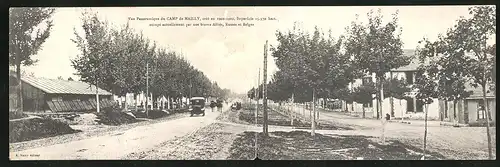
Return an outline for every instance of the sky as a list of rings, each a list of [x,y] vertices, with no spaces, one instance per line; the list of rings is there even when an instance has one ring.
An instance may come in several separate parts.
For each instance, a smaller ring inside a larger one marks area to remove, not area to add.
[[[237,93],[243,93],[256,86],[259,69],[263,67],[263,56],[265,43],[267,39],[270,45],[276,45],[276,39],[275,34],[277,30],[284,31],[291,29],[296,21],[301,22],[304,28],[311,33],[315,25],[327,32],[330,28],[334,37],[340,36],[355,18],[358,13],[360,21],[367,23],[366,13],[372,9],[376,11],[380,7],[385,21],[390,21],[392,13],[399,11],[399,23],[402,28],[401,38],[404,44],[404,49],[415,49],[419,40],[426,36],[432,40],[452,26],[460,16],[468,16],[468,6],[383,6],[357,7],[337,6],[335,7],[125,7],[91,8],[92,12],[97,12],[99,16],[117,27],[126,23],[130,17],[134,18],[139,17],[242,17],[270,17],[278,19],[271,21],[225,21],[230,23],[237,22],[254,23],[252,27],[194,27],[150,26],[151,23],[166,23],[170,22],[183,23],[208,23],[224,21],[150,21],[130,20],[130,24],[137,32],[141,32],[152,41],[156,41],[157,45],[183,54],[191,63],[194,67],[204,72],[207,77],[216,82],[223,88],[227,88]],[[80,53],[76,46],[71,40],[75,37],[74,32],[81,33],[81,12],[90,8],[56,8],[56,12],[52,17],[54,26],[50,36],[44,44],[42,50],[32,57],[39,60],[35,66],[25,67],[26,72],[31,73],[38,77],[55,78],[59,76],[77,78],[73,73],[77,72],[71,66],[71,61]],[[269,53],[268,58],[268,80],[277,69],[272,58]]]

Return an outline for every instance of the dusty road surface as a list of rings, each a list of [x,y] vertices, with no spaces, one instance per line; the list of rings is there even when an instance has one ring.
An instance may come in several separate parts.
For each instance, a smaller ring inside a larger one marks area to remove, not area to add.
[[[427,141],[429,150],[441,153],[449,159],[467,160],[488,159],[488,152],[486,131],[486,127],[462,127],[458,128],[449,126],[440,126],[438,121],[429,121],[428,126],[428,132]],[[347,131],[338,131],[334,134],[355,135],[362,135],[376,137],[380,137],[381,135],[382,124],[380,120],[370,119],[364,119],[335,112],[331,112],[319,110],[320,112],[320,121],[327,121],[347,125],[357,130]],[[387,122],[385,129],[385,136],[390,139],[395,139],[407,144],[422,148],[423,143],[424,125],[423,121],[412,120],[412,124],[404,124],[397,122]],[[496,146],[496,128],[492,127],[491,130],[492,149],[495,158]],[[300,118],[302,116],[303,110],[302,106],[296,106],[294,110]],[[309,118],[309,112],[307,109],[305,117]]]
[[[122,158],[122,159],[147,160],[219,160],[234,159],[230,157],[231,153],[230,148],[234,145],[234,141],[242,132],[250,130],[255,130],[257,127],[247,124],[240,124],[237,119],[238,113],[240,111],[228,110],[227,109],[218,116],[215,122],[207,126],[206,126],[184,136],[163,142],[155,147],[150,149],[132,153]],[[250,153],[253,155],[254,152]]]
[[[71,160],[75,159],[96,160],[105,160],[121,159],[133,153],[144,151],[148,151],[167,141],[174,140],[177,138],[185,136],[205,127],[215,122],[220,112],[212,112],[208,109],[205,116],[201,116],[188,117],[137,127],[107,135],[86,139],[48,146],[25,150],[17,152],[10,152],[9,156],[11,160]],[[227,110],[227,105],[223,111]]]

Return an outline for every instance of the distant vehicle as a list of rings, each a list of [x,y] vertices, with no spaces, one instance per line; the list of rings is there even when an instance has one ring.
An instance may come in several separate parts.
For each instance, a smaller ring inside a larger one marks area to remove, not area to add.
[[[198,114],[202,114],[202,116],[205,116],[205,98],[201,97],[194,97],[190,99],[190,106],[189,110],[190,110],[191,117],[195,114],[200,115]]]
[[[240,102],[236,102],[231,105],[231,109],[234,111],[240,110],[241,108],[241,103]]]

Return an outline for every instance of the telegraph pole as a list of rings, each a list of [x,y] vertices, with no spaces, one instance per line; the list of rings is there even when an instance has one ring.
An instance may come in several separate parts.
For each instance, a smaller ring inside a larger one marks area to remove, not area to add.
[[[148,115],[148,107],[149,91],[148,87],[149,83],[149,67],[147,62],[146,67],[146,103],[145,107],[146,117],[150,117]]]
[[[262,93],[260,91],[260,69],[259,67],[258,76],[257,85],[257,89],[255,89],[255,96],[257,101],[256,104],[256,108],[255,119],[257,125],[258,112],[259,100],[259,96],[260,94],[258,93]]]
[[[268,136],[268,122],[267,103],[267,65],[267,52],[268,42],[267,39],[264,48],[264,58],[263,77],[263,104],[264,110],[263,108],[264,125],[263,129],[264,133],[264,135]]]
[[[256,98],[257,101],[256,102],[255,120],[255,124],[257,127],[258,123],[258,112],[259,100],[259,96],[260,90],[259,92],[260,80],[260,69],[259,67],[258,74],[257,87],[254,92],[254,94]],[[256,133],[255,136],[255,156],[257,159],[258,155],[258,133]]]

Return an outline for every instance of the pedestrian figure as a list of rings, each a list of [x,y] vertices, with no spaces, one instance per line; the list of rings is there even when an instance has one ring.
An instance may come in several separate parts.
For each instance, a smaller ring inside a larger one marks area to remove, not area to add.
[[[213,113],[215,106],[216,108],[216,102],[215,101],[211,101],[210,106]]]
[[[222,100],[218,100],[217,103],[217,105],[216,105],[219,112],[223,111],[222,110],[223,105],[223,101]]]
[[[388,121],[389,121],[391,117],[390,114],[386,113],[386,115],[385,119]]]

